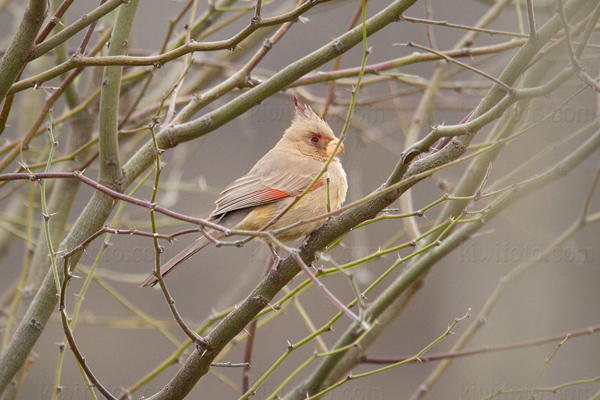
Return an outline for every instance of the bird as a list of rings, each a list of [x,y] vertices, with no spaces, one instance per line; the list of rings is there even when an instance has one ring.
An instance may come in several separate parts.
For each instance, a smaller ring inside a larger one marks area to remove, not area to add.
[[[346,175],[338,155],[344,148],[327,123],[314,112],[308,105],[304,105],[294,96],[295,111],[292,122],[276,145],[257,162],[248,173],[226,187],[215,202],[216,207],[207,220],[228,229],[257,231],[266,226],[308,188],[318,176],[334,152],[333,157],[325,172],[307,194],[268,228],[274,230],[338,209],[345,199],[348,186]],[[210,239],[203,235],[163,265],[160,270],[161,276],[165,276],[182,263],[211,243]],[[324,224],[325,218],[283,230],[275,236],[278,242],[287,243],[305,237]],[[219,239],[226,235],[217,229],[207,229],[206,233],[214,239]],[[154,286],[159,280],[152,274],[139,287]],[[273,245],[267,241],[271,251]]]

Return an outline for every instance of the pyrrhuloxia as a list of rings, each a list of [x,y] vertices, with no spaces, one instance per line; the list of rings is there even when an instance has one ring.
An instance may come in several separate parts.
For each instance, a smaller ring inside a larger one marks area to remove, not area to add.
[[[324,166],[339,142],[328,125],[307,106],[302,106],[295,97],[295,117],[291,124],[275,147],[259,160],[249,173],[238,179],[223,190],[215,203],[217,208],[210,214],[208,219],[227,228],[243,230],[260,230],[284,209],[312,183]],[[345,199],[347,188],[346,175],[338,158],[334,157],[326,172],[312,189],[273,225],[269,229],[277,229],[327,212],[327,189],[326,180],[329,176],[329,194],[331,211],[339,208]],[[211,243],[206,237],[202,236],[161,267],[161,273],[163,277],[184,261]],[[284,243],[305,237],[324,223],[323,219],[286,230],[277,236],[278,240]],[[154,286],[157,282],[156,276],[151,275],[140,286]],[[208,230],[209,235],[217,239],[223,237],[223,233],[216,230]],[[340,145],[335,155],[342,150],[344,145]]]

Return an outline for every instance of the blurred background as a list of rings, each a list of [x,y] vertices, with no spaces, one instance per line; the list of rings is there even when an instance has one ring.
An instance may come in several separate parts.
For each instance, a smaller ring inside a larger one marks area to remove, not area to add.
[[[503,276],[522,263],[532,260],[578,218],[593,182],[600,158],[595,154],[567,176],[512,205],[467,242],[436,265],[409,306],[368,351],[369,357],[411,357],[443,333],[455,318],[463,316],[469,307],[476,316]],[[75,337],[93,372],[117,396],[170,356],[178,347],[140,317],[142,312],[165,326],[177,342],[188,339],[175,325],[161,291],[136,287],[154,266],[154,249],[150,238],[116,235],[100,261],[98,274],[110,288],[93,281],[86,293]],[[600,226],[585,228],[506,290],[485,325],[466,348],[511,344],[581,330],[600,322]],[[158,203],[186,215],[207,217],[220,190],[244,173],[277,142],[293,116],[293,93],[318,110],[328,92],[327,82],[278,93],[231,122],[208,135],[165,153]],[[423,90],[391,99],[389,95],[417,88],[398,79],[384,79],[362,86],[341,159],[350,181],[347,202],[358,200],[379,187],[393,170],[404,147],[403,124],[409,122]],[[191,326],[198,326],[211,315],[242,301],[260,280],[269,253],[265,245],[256,240],[241,248],[210,246],[165,279],[181,314]],[[501,389],[532,388],[559,340],[548,344],[459,358],[426,397],[433,399],[481,399]],[[553,113],[551,118],[509,144],[494,164],[488,182],[497,181],[549,145],[564,138],[597,119],[597,96],[589,89],[560,110],[553,109],[582,85],[574,78],[550,96],[536,101],[528,118],[532,124]],[[360,2],[334,1],[313,7],[268,54],[252,76],[262,80],[345,32]],[[435,361],[398,367],[345,385],[322,398],[368,400],[408,398],[435,367]],[[433,124],[457,124],[477,105],[490,86],[489,80],[454,66],[450,87],[439,91],[420,133],[423,137]],[[284,353],[288,342],[295,343],[311,333],[296,309],[290,304],[256,333],[250,378],[253,383]],[[600,370],[600,340],[597,333],[569,339],[547,366],[538,386],[550,387],[567,382],[597,377]],[[140,3],[129,48],[132,54],[156,54],[173,19],[188,2],[165,0],[145,0]],[[34,349],[35,358],[21,390],[21,399],[50,399],[53,394],[58,348],[64,336],[57,312]],[[388,220],[353,231],[330,253],[338,263],[346,263],[374,252],[390,239],[398,243],[409,241],[402,220]],[[368,65],[406,56],[414,52],[407,42],[429,46],[425,25],[401,20],[370,37]],[[231,399],[239,397],[243,371],[235,368],[217,368],[196,386],[189,398]],[[471,26],[490,8],[492,2],[472,0],[448,1],[430,0],[431,18]],[[411,189],[415,210],[428,205],[457,186],[467,162],[435,174]],[[503,187],[529,178],[547,170],[591,136],[589,130],[514,175]],[[5,293],[20,276],[26,244],[15,236],[3,252],[0,293]],[[255,398],[266,398],[294,370],[316,350],[313,342],[293,352],[257,392]],[[72,354],[67,350],[61,377],[61,400],[90,398]],[[194,54],[197,63],[207,60],[244,65],[271,30],[266,29],[240,45],[242,51]],[[337,311],[313,286],[298,298],[316,327],[324,325]],[[358,285],[363,290],[399,257],[409,255],[411,248],[366,263],[354,271]],[[336,88],[336,100],[326,119],[337,136],[341,132],[351,96],[351,85],[341,83]],[[46,93],[37,90],[38,102],[21,102],[22,112],[15,114],[2,140],[14,140],[40,108]],[[518,33],[527,24],[525,10],[518,11],[513,3],[488,28]],[[462,60],[498,77],[516,50],[494,55]],[[0,15],[0,42],[4,48],[26,4],[19,0]],[[118,227],[150,230],[148,211],[127,204]],[[598,382],[573,386],[556,393],[539,393],[542,398],[588,399],[600,389]],[[178,60],[157,71],[149,92],[164,93],[182,65]],[[437,50],[449,50],[465,34],[462,30],[432,26]],[[175,362],[131,397],[149,396],[162,388],[179,369]],[[347,280],[339,274],[322,280],[344,302],[355,297]],[[437,64],[429,61],[390,70],[429,80]],[[253,15],[251,11],[205,40],[227,39],[244,27]],[[67,25],[98,5],[87,0],[74,3],[64,18]],[[178,252],[197,237],[192,233],[165,244],[164,261]],[[535,2],[538,27],[556,12],[554,2]],[[332,331],[320,336],[330,348],[351,322],[343,316]],[[359,67],[362,57],[361,45],[342,56],[341,69]],[[263,5],[263,16],[275,15],[294,6],[293,2],[278,0]],[[92,188],[81,187],[70,220],[71,224],[92,195]],[[598,69],[598,48],[590,46],[582,60],[593,77]],[[89,269],[100,250],[103,239],[95,240],[79,263]],[[507,42],[508,36],[480,34],[475,47]],[[162,233],[175,232],[190,226],[160,216]],[[219,361],[236,363],[243,360],[243,340]],[[424,231],[429,228],[440,210],[439,205],[417,220]],[[426,18],[425,2],[417,2],[405,16]],[[388,5],[388,1],[370,0],[367,7],[367,18]],[[83,278],[70,283],[67,303],[74,304]],[[289,391],[319,365],[314,362],[287,385]],[[430,352],[445,352],[454,344],[456,336],[447,337]],[[236,91],[209,105],[201,114],[216,108],[237,95]],[[134,196],[149,200],[153,177]],[[491,130],[492,124],[480,130],[474,142],[482,142]],[[31,151],[39,150],[48,143],[45,135],[31,145]],[[46,68],[53,58],[40,60],[28,68]],[[457,324],[454,331],[461,334],[474,319]],[[27,192],[28,186],[10,185],[0,189]],[[561,53],[554,74],[566,65],[566,54]],[[501,394],[505,398],[529,398],[529,393]],[[366,372],[378,366],[360,365],[352,373]],[[599,211],[599,194],[592,199],[591,212]],[[1,231],[8,223],[4,198]],[[300,274],[288,287],[293,288],[306,279]],[[476,211],[490,202],[485,200],[469,206]],[[59,116],[66,106],[60,101],[53,111]],[[193,70],[198,73],[216,67],[198,65]],[[150,117],[138,118],[137,127],[148,124]],[[97,177],[97,166],[92,164],[87,175]],[[67,125],[58,131],[60,152],[60,136],[69,134]],[[386,282],[366,299],[376,299]],[[207,88],[223,79],[219,71]],[[122,102],[130,101],[135,92],[124,93]],[[206,10],[207,2],[199,1],[198,12]],[[317,70],[330,72],[332,61]],[[401,273],[400,268],[388,278],[388,283]],[[72,38],[74,49],[83,35]],[[98,29],[113,22],[110,15]],[[236,2],[235,6],[253,6],[248,2]],[[125,297],[127,306],[113,294]],[[174,30],[181,35],[181,23]]]

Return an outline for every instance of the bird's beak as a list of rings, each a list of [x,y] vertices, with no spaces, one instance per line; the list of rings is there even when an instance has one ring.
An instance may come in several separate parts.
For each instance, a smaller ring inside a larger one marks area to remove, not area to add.
[[[326,152],[329,157],[336,149],[337,144],[338,146],[339,140],[340,139],[334,138],[327,144],[326,148]],[[344,150],[344,147],[343,142],[337,149],[336,154],[335,152],[336,155],[340,153],[340,152]]]

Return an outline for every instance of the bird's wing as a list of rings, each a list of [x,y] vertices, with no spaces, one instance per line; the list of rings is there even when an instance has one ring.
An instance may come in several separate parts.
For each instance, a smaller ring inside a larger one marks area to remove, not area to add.
[[[296,172],[299,168],[294,168],[295,171],[289,170],[266,171],[257,171],[254,169],[244,176],[238,179],[221,192],[220,196],[215,202],[216,208],[211,215],[212,220],[228,212],[241,209],[263,205],[288,197],[292,197],[300,195],[311,184],[318,174],[319,170],[315,173],[308,172],[307,170]],[[312,189],[315,189],[320,186],[326,181],[323,176]]]

